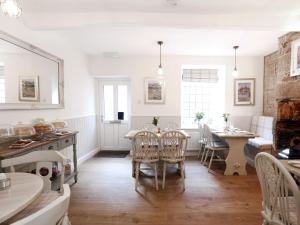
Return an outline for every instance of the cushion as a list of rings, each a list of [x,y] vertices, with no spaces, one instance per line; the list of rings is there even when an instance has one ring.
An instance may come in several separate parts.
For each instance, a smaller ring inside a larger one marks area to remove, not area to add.
[[[260,137],[255,137],[257,138],[252,138],[248,140],[248,144],[253,146],[262,150],[265,149],[271,149],[272,147],[273,142],[274,141],[270,140]]]

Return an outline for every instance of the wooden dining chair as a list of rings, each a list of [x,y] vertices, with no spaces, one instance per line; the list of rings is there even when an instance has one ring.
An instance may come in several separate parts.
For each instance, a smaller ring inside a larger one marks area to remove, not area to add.
[[[163,190],[165,188],[166,168],[167,164],[178,164],[183,184],[183,189],[185,189],[185,181],[184,183],[185,175],[185,167],[184,163],[185,159],[185,153],[187,146],[187,139],[185,135],[179,131],[170,131],[163,133],[161,137],[161,159],[163,162],[163,181],[162,186]]]
[[[204,159],[203,163],[206,163],[209,157],[208,172],[211,172],[211,166],[213,161],[225,161],[226,155],[226,154],[229,150],[229,148],[227,144],[221,141],[217,140],[214,139],[211,131],[208,125],[206,124],[204,124],[204,129],[206,134],[206,138],[207,138],[205,147],[206,149],[205,159]]]
[[[59,188],[60,187],[61,189],[64,182],[64,170],[65,166],[67,163],[67,158],[59,152],[58,151],[48,150],[44,150],[42,151],[34,151],[17,157],[5,159],[1,161],[1,164],[3,168],[9,167],[11,172],[15,172],[15,166],[19,165],[32,163],[36,163],[36,174],[38,175],[43,179],[44,183],[44,187],[43,191],[46,192],[52,189],[51,188],[52,183],[50,179],[52,177],[53,173],[52,169],[53,165],[53,163],[57,163],[61,165],[60,182]]]
[[[44,193],[40,196],[27,207],[19,213],[13,217],[3,223],[3,225],[9,225],[7,224],[16,225],[71,225],[68,216],[68,212],[70,197],[70,189],[68,184],[64,184],[62,188],[62,193],[56,192],[51,192],[51,194],[47,193],[47,194]]]
[[[154,164],[155,178],[155,182],[156,190],[158,190],[158,183],[157,164],[159,160],[159,138],[156,133],[154,133],[150,131],[139,131],[141,132],[137,132],[133,138],[132,143],[132,153],[133,167],[135,168],[135,172],[134,173],[136,181],[135,182],[135,189],[137,190],[139,176],[140,166],[142,163],[147,164]]]
[[[256,155],[255,161],[256,169],[260,184],[262,193],[262,208],[263,206],[262,215],[264,220],[263,223],[264,225],[268,224],[285,225],[300,225],[300,193],[299,188],[293,178],[283,164],[273,156],[264,152],[262,152]]]

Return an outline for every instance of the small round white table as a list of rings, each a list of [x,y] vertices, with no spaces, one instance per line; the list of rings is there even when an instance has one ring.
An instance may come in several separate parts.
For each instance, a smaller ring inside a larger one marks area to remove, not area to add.
[[[43,189],[43,182],[42,178],[38,176],[33,174],[23,173],[6,173],[6,176],[11,179],[11,185],[8,189],[4,190],[0,190],[0,200],[1,204],[0,211],[0,223],[1,223],[8,219],[12,217],[25,208],[37,198],[41,193]]]

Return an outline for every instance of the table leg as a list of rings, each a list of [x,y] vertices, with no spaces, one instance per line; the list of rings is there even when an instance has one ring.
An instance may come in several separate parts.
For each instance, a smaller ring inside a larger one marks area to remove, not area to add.
[[[239,175],[247,175],[246,166],[246,159],[244,153],[244,147],[248,139],[242,138],[225,138],[225,139],[229,146],[229,152],[227,157],[225,161],[226,163],[226,168],[224,174],[225,175],[233,175],[236,173]]]
[[[73,155],[74,171],[74,180],[76,184],[78,179],[78,175],[77,160],[77,148],[76,141],[74,145],[73,143]]]

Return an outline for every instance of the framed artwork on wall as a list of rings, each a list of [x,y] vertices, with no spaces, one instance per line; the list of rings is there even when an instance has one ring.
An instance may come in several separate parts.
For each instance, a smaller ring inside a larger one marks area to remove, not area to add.
[[[39,101],[39,77],[37,76],[27,77],[20,76],[19,79],[19,100],[22,101],[35,101],[35,102]]]
[[[300,75],[300,39],[297,39],[291,43],[291,61],[290,76],[295,76]]]
[[[243,79],[235,79],[234,82],[234,105],[239,106],[245,106],[254,105],[255,103],[255,78],[245,78]]]
[[[144,82],[145,88],[145,103],[148,104],[164,104],[165,102],[165,83],[164,79],[156,78],[145,78],[145,84]]]

